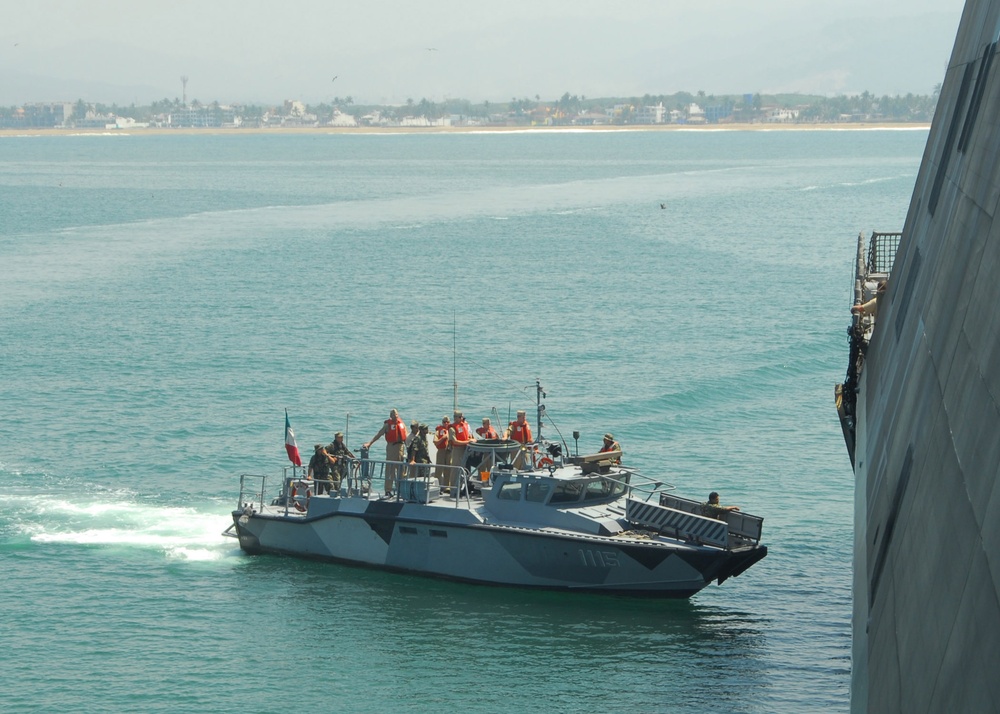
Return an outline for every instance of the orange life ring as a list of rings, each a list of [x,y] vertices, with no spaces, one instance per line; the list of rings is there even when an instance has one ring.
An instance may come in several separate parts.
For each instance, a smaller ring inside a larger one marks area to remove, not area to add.
[[[548,457],[544,457],[537,462],[537,468],[543,468],[554,465],[554,461]]]
[[[306,501],[304,507],[297,499],[297,489],[293,484],[291,492],[291,498],[296,509],[301,512],[307,512],[309,501],[311,497],[311,490],[307,488],[306,493]]]

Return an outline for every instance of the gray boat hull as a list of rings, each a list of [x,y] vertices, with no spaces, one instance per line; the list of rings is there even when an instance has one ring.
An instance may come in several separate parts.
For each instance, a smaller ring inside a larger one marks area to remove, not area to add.
[[[272,553],[373,567],[482,584],[679,598],[689,597],[711,583],[739,574],[766,555],[766,547],[760,546],[734,551],[677,542],[570,532],[558,529],[492,522],[474,509],[443,505],[370,500],[361,498],[314,498],[308,516],[233,512],[235,528],[242,549],[251,554]]]

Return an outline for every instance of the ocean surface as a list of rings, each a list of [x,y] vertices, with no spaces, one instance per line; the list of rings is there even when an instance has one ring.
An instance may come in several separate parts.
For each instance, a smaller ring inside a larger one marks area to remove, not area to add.
[[[821,131],[574,132],[386,135],[66,136],[0,138],[0,710],[23,712],[446,712],[847,712],[849,701],[853,479],[832,399],[845,371],[856,235],[902,228],[927,131]],[[697,499],[717,489],[724,500],[763,517],[769,556],[746,573],[684,601],[656,601],[482,587],[270,556],[247,557],[222,534],[236,505],[240,473],[281,473],[285,408],[304,454],[342,429],[353,449],[374,435],[390,408],[433,425],[452,408],[454,389],[469,420],[534,407],[536,378],[547,392],[546,436],[580,434],[580,451],[597,449],[606,430],[622,443],[627,463]]]

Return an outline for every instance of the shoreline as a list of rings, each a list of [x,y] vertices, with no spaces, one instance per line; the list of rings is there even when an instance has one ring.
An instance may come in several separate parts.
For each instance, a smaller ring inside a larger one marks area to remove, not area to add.
[[[160,136],[173,135],[196,136],[279,135],[348,135],[473,134],[534,133],[602,133],[627,132],[732,132],[737,131],[760,132],[908,130],[929,130],[930,123],[877,122],[839,123],[803,124],[726,124],[696,125],[674,124],[667,125],[591,126],[519,126],[359,127],[192,128],[139,127],[110,129],[42,128],[0,128],[0,137],[93,136]]]

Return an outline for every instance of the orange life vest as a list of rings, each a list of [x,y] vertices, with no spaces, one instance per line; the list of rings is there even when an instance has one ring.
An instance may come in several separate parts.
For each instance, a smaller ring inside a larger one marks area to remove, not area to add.
[[[609,446],[604,446],[600,449],[599,453],[604,453],[609,452],[620,451],[620,445],[616,442],[612,442]],[[613,463],[618,464],[622,463],[620,457],[616,457],[613,459]]]
[[[407,431],[405,425],[401,419],[397,418],[396,420],[385,420],[385,438],[388,444],[393,444],[405,441],[407,435]]]
[[[468,422],[463,420],[451,425],[455,432],[455,438],[457,441],[466,442],[471,440],[471,431]]]
[[[526,420],[522,425],[519,421],[510,422],[510,438],[523,444],[533,441],[530,426]]]
[[[477,434],[481,437],[485,439],[497,439],[499,438],[498,434],[492,424],[489,428],[480,427],[475,430]]]
[[[448,433],[450,425],[439,424],[441,425],[436,426],[436,430],[434,440],[434,444],[438,449],[442,449],[446,447],[448,443]]]

